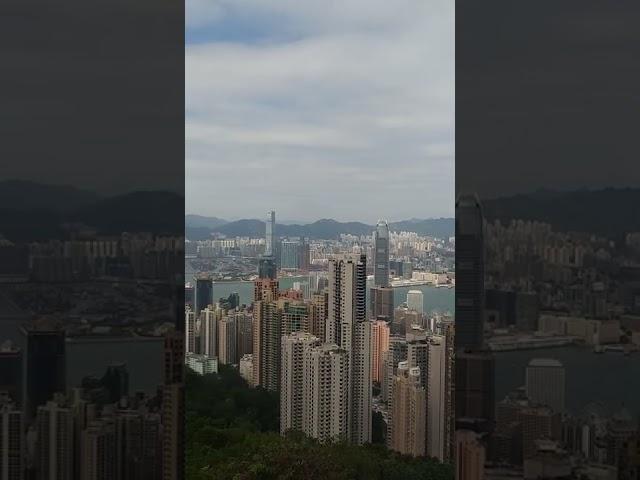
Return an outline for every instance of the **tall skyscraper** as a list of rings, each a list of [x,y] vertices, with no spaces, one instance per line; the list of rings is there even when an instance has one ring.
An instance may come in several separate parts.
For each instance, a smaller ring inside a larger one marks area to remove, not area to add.
[[[305,350],[320,345],[320,339],[306,332],[295,332],[288,335],[282,335],[281,383],[280,390],[280,429],[283,434],[290,430],[297,431],[303,431],[303,417],[304,403],[303,394],[305,386],[308,382],[313,382],[315,378],[305,376],[305,367],[304,358]]]
[[[267,215],[265,233],[265,257],[274,257],[275,255],[276,222],[275,211],[269,211]]]
[[[548,406],[556,413],[564,414],[565,408],[566,382],[565,377],[565,369],[561,362],[555,359],[536,358],[531,360],[526,368],[526,395],[532,405]]]
[[[390,239],[388,223],[384,220],[379,220],[376,226],[373,237],[374,249],[374,286],[386,287],[389,286],[389,257]]]
[[[326,327],[328,307],[328,292],[321,292],[319,293],[314,293],[311,298],[309,317],[309,326],[310,332],[322,340],[326,340]]]
[[[184,480],[185,456],[185,395],[184,384],[185,338],[183,332],[176,331],[165,334],[164,361],[164,369],[162,395],[162,480]]]
[[[409,290],[407,294],[407,307],[422,314],[424,311],[424,299],[422,291],[418,290]]]
[[[466,349],[477,350],[483,347],[484,309],[485,296],[484,291],[484,261],[483,218],[482,209],[479,201],[476,196],[462,195],[456,201],[456,254],[455,258],[456,268],[456,333],[455,340],[457,349]]]
[[[44,405],[53,398],[54,394],[64,392],[66,388],[65,381],[65,332],[54,322],[48,319],[42,319],[22,328],[25,360],[26,364],[23,372],[24,378],[23,385],[24,391],[23,400],[25,419],[29,424],[35,414],[38,406]]]
[[[91,422],[81,434],[80,442],[81,446],[80,450],[81,454],[81,478],[88,480],[99,480],[113,478],[117,478],[116,473],[117,446],[115,426],[112,418],[102,418]]]
[[[433,458],[437,458],[442,462],[448,454],[445,439],[445,432],[448,420],[445,415],[446,399],[446,347],[444,337],[433,335],[428,340],[428,353],[427,400],[427,455]]]
[[[280,249],[280,265],[283,270],[296,270],[300,267],[299,263],[300,259],[300,249],[301,245],[299,241],[295,240],[285,240],[281,242]]]
[[[425,435],[427,404],[424,386],[420,382],[420,367],[409,368],[408,362],[400,362],[397,369],[397,375],[393,378],[392,398],[389,421],[387,444],[389,448],[406,455],[425,456]]]
[[[486,450],[484,446],[481,442],[477,433],[469,430],[460,430],[456,432],[456,444],[455,449],[456,453],[455,468],[455,476],[456,480],[482,480],[485,478],[484,474],[485,466]]]
[[[0,345],[0,392],[6,392],[9,396],[11,401],[19,408],[23,405],[21,401],[22,395],[22,366],[23,360],[21,350],[10,341],[7,341]]]
[[[349,356],[347,352],[336,345],[324,344],[313,348],[309,348],[304,351],[304,374],[306,380],[303,385],[303,430],[306,435],[324,441],[347,440],[349,436],[349,400],[348,396],[349,384]]]
[[[211,277],[207,275],[201,275],[196,278],[195,301],[195,309],[196,317],[198,317],[201,311],[213,303],[213,286]]]
[[[375,286],[370,289],[370,304],[371,314],[373,319],[383,319],[390,323],[394,321],[394,292],[392,287],[387,287]]]
[[[455,360],[455,414],[457,420],[469,419],[493,421],[495,404],[494,393],[495,372],[494,357],[490,352],[457,352]]]
[[[235,314],[237,327],[237,356],[239,360],[245,355],[253,353],[253,318],[251,314],[243,311]]]
[[[222,312],[213,306],[209,306],[200,313],[201,324],[200,331],[201,348],[199,352],[209,357],[218,357],[218,321],[220,318]],[[187,329],[187,338],[190,339],[191,335]],[[190,327],[189,323],[187,323],[187,327]],[[190,344],[188,340],[187,345]]]
[[[329,343],[336,343],[349,354],[349,431],[348,440],[354,444],[363,444],[371,441],[371,388],[371,322],[366,320],[366,255],[338,255],[329,261],[329,308],[327,324],[327,339]]]
[[[383,374],[383,359],[384,355],[389,349],[390,328],[386,321],[381,320],[377,320],[372,323],[372,381],[379,384],[382,382]]]

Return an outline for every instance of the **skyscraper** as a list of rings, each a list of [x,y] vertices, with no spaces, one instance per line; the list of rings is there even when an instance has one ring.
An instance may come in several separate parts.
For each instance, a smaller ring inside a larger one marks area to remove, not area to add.
[[[195,313],[187,306],[185,309],[185,333],[186,353],[196,353],[196,317]]]
[[[389,350],[389,346],[390,328],[386,321],[381,320],[377,320],[372,323],[372,382],[381,383],[383,376],[383,361],[384,353]]]
[[[390,323],[394,321],[394,293],[392,287],[373,286],[370,290],[370,302],[371,314],[373,319],[383,319]]]
[[[300,254],[300,242],[296,240],[285,240],[281,242],[280,257],[280,265],[283,270],[296,270],[299,268]]]
[[[303,393],[306,384],[316,380],[312,377],[305,376],[304,350],[320,345],[320,340],[311,334],[303,332],[295,332],[288,335],[282,335],[281,383],[280,392],[280,428],[282,435],[290,430],[303,431],[303,414],[304,406]]]
[[[203,275],[196,278],[195,305],[195,309],[196,317],[199,316],[200,312],[213,303],[213,288],[211,276]]]
[[[269,211],[267,215],[265,233],[265,257],[274,257],[275,253],[275,244],[276,226],[275,211]]]
[[[423,295],[422,291],[418,290],[410,290],[407,294],[407,307],[422,314],[423,313],[424,305]]]
[[[214,306],[209,306],[202,311],[200,315],[201,323],[201,346],[200,353],[201,353],[209,357],[218,357],[218,322],[221,311],[220,313]],[[190,338],[189,330],[187,330],[187,338]],[[186,324],[189,328],[189,323]]]
[[[389,419],[387,444],[389,448],[403,454],[417,456],[424,456],[426,452],[425,447],[425,433],[427,406],[425,388],[420,382],[420,367],[409,368],[408,362],[400,362],[397,369],[397,375],[393,378],[392,399]]]
[[[373,237],[374,249],[374,286],[386,287],[389,286],[389,243],[390,239],[388,223],[384,220],[379,220],[376,226]]]
[[[0,480],[23,480],[24,474],[25,438],[24,433],[23,414],[10,399],[6,396],[0,396]]]
[[[566,390],[565,369],[560,361],[553,359],[536,358],[531,360],[526,368],[526,395],[533,406],[536,405],[548,406],[556,413],[564,413],[565,409],[565,398]]]
[[[483,232],[483,218],[482,209],[479,201],[476,196],[461,195],[456,202],[456,254],[455,258],[456,270],[456,331],[455,340],[457,349],[481,349],[483,344],[484,310],[484,255]]]
[[[58,396],[38,407],[37,412],[35,426],[37,432],[35,470],[37,480],[65,480],[73,477],[74,465],[74,435],[73,414],[71,409],[64,401],[63,397]]]
[[[437,458],[441,461],[445,460],[446,452],[448,447],[445,442],[445,432],[448,420],[445,415],[446,399],[446,358],[445,341],[444,337],[434,335],[429,338],[428,343],[427,408],[427,455],[433,458]]]
[[[338,255],[329,261],[329,308],[327,324],[327,339],[329,343],[336,343],[348,353],[349,359],[349,428],[348,441],[354,444],[363,444],[371,441],[371,323],[366,320],[366,255]]]
[[[238,360],[237,355],[237,326],[235,316],[226,316],[218,321],[218,329],[219,349],[218,356],[220,364],[237,364]]]
[[[276,300],[271,295],[269,290],[261,300],[254,302],[253,312],[254,316],[253,327],[253,386],[259,386],[272,391],[279,390],[281,351],[281,318]]]
[[[183,332],[176,331],[165,334],[164,361],[164,369],[162,395],[162,480],[180,480],[184,479],[185,455],[185,426],[184,419],[185,409],[184,368],[185,354],[185,340]]]

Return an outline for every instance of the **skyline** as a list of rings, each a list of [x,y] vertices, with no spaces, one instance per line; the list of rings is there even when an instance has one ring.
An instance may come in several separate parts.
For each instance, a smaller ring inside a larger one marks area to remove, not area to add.
[[[268,206],[287,218],[302,219],[330,217],[340,220],[356,219],[363,210],[377,213],[362,219],[372,223],[383,217],[442,217],[454,215],[454,105],[453,4],[439,0],[426,4],[408,0],[392,5],[382,2],[352,1],[334,5],[301,5],[297,2],[241,3],[187,1],[185,126],[186,144],[186,211],[206,215],[246,218]],[[242,194],[242,202],[228,201]]]

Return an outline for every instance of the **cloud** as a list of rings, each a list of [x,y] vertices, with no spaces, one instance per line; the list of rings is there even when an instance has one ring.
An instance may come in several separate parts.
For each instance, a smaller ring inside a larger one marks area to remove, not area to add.
[[[382,215],[393,219],[449,215],[453,213],[454,183],[454,23],[452,2],[443,0],[383,2],[358,0],[335,2],[260,1],[208,2],[187,0],[187,39],[192,38],[186,49],[186,197],[187,211],[222,216],[261,216],[266,207],[278,209],[281,217],[308,219],[326,217],[372,221]]]

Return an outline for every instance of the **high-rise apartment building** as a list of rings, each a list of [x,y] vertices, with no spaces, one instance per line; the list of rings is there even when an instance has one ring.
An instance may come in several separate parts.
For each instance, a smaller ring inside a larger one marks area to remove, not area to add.
[[[98,480],[116,478],[117,464],[117,440],[114,422],[112,418],[102,418],[100,419],[91,421],[82,432],[80,440],[81,468],[81,478],[88,480]]]
[[[410,290],[407,294],[407,307],[412,310],[416,311],[421,314],[424,312],[424,297],[422,291],[418,290]]]
[[[220,319],[222,312],[215,306],[209,304],[200,314],[200,338],[201,344],[200,353],[209,357],[218,357],[218,320]],[[190,345],[192,341],[191,337],[194,333],[190,332],[191,325],[188,321],[186,333],[188,340],[187,345]],[[191,353],[189,349],[187,353]]]
[[[237,364],[238,360],[237,355],[237,326],[235,316],[229,314],[218,321],[219,343],[219,356],[218,354],[219,363],[228,365]]]
[[[272,391],[277,391],[279,387],[280,376],[281,346],[281,317],[277,301],[268,294],[262,300],[254,302],[253,312],[254,316],[253,325],[253,386],[259,386]]]
[[[434,335],[428,339],[428,363],[427,388],[427,456],[434,458],[438,458],[442,462],[448,455],[448,446],[445,440],[445,431],[447,427],[446,408],[446,350],[445,337]]]
[[[290,430],[297,431],[303,431],[303,409],[304,405],[303,396],[304,388],[307,383],[315,381],[314,377],[306,377],[305,372],[304,355],[306,350],[320,345],[320,339],[306,332],[296,332],[282,335],[282,351],[280,397],[280,429],[283,434]]]
[[[326,340],[326,328],[328,304],[328,292],[320,292],[318,293],[314,293],[311,297],[309,309],[309,332],[323,340]]]
[[[397,373],[393,378],[392,398],[388,428],[387,446],[391,449],[406,455],[425,456],[425,433],[427,406],[425,388],[420,382],[420,367],[414,367],[410,368],[408,362],[399,362]]]
[[[484,480],[486,450],[484,446],[481,442],[477,433],[469,430],[458,430],[456,433],[455,451],[456,455],[455,462],[455,476],[456,480]]]
[[[24,480],[25,461],[25,435],[23,419],[23,414],[11,400],[8,396],[0,397],[0,480]]]
[[[379,220],[373,235],[374,253],[373,257],[374,265],[374,286],[385,287],[389,286],[389,259],[390,239],[388,223],[384,220]]]
[[[304,351],[304,371],[305,381],[303,385],[303,430],[306,435],[324,441],[347,440],[349,436],[349,356],[347,352],[336,345],[324,344],[313,348],[309,348]]]
[[[561,362],[555,359],[536,358],[531,360],[526,368],[526,395],[532,405],[538,405],[547,406],[557,413],[564,413],[565,409],[566,382],[565,377],[565,369]]]
[[[494,356],[489,352],[457,352],[455,360],[455,411],[456,419],[480,419],[491,422],[494,418],[495,399],[494,398],[495,364]]]
[[[73,478],[74,466],[74,434],[73,413],[71,409],[65,402],[63,397],[56,394],[55,398],[38,407],[35,422],[36,439],[35,472],[36,480],[66,480]]]
[[[254,302],[263,301],[275,301],[278,297],[278,281],[274,279],[268,278],[260,278],[254,281]]]
[[[253,316],[247,312],[242,311],[235,314],[237,329],[237,354],[238,360],[247,354],[251,354],[253,350]]]
[[[399,363],[407,360],[408,352],[408,345],[406,339],[400,336],[391,336],[389,342],[389,350],[383,354],[383,366],[381,392],[382,399],[387,405],[391,405],[392,401],[392,385],[393,379],[397,372],[397,368]]]
[[[185,335],[186,353],[196,353],[196,317],[195,313],[187,306],[185,309]]]
[[[308,332],[310,331],[309,324],[309,306],[306,302],[299,300],[291,300],[284,298],[278,299],[278,307],[281,314],[281,323],[282,321],[281,332],[282,335],[287,335],[293,332],[301,331]]]
[[[387,322],[383,320],[377,320],[372,323],[372,365],[371,369],[372,382],[381,383],[383,376],[383,356],[389,349],[390,328]]]
[[[349,430],[348,441],[356,445],[371,442],[372,385],[371,378],[371,322],[366,320],[366,255],[346,255],[335,256],[329,263],[329,308],[327,324],[327,339],[329,343],[335,343],[349,353],[349,393],[348,397],[349,417]]]
[[[6,392],[15,406],[20,408],[22,404],[22,388],[23,380],[22,376],[23,368],[23,364],[22,351],[9,340],[0,345],[0,392]]]
[[[162,389],[162,480],[184,480],[185,454],[185,429],[184,418],[185,412],[184,367],[185,357],[185,337],[183,332],[176,331],[165,334],[164,360],[164,383]]]

